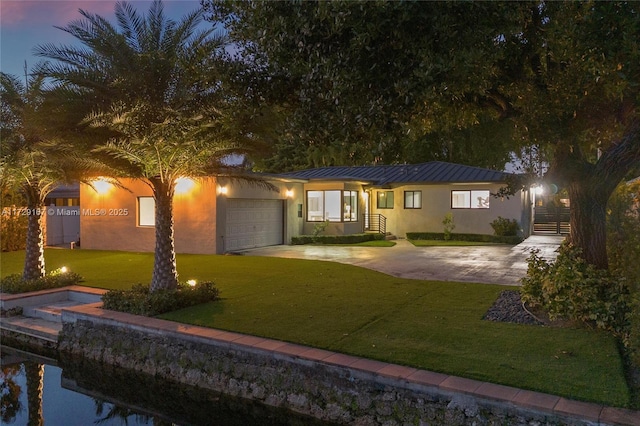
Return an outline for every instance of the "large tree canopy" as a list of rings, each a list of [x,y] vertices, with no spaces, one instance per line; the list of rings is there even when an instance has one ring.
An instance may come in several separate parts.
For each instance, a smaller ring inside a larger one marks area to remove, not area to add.
[[[31,72],[25,83],[14,76],[0,72],[0,186],[4,189],[10,188],[21,192],[27,207],[20,212],[27,215],[26,253],[23,274],[24,280],[40,278],[45,275],[43,220],[45,213],[45,198],[58,184],[80,178],[82,165],[78,158],[82,150],[82,145],[74,138],[73,131],[63,131],[60,125],[69,114],[60,114],[59,98],[45,83],[45,78],[39,65]]]
[[[568,188],[572,207],[572,242],[582,248],[586,259],[600,267],[607,267],[604,224],[607,199],[622,178],[640,168],[638,109],[640,98],[640,2],[258,2],[202,0],[212,17],[224,22],[251,72],[241,75],[264,98],[290,111],[281,127],[282,138],[272,164],[286,169],[320,164],[354,164],[438,159],[501,168],[509,151],[542,153],[552,166],[547,178]],[[304,161],[291,161],[292,154]]]
[[[155,258],[151,289],[175,289],[178,283],[173,235],[173,199],[176,182],[179,177],[199,176],[213,172],[221,166],[223,157],[233,153],[244,152],[256,140],[241,126],[236,126],[239,100],[225,91],[222,83],[226,68],[224,36],[210,28],[201,29],[202,11],[197,9],[176,22],[165,15],[162,2],[155,0],[146,14],[141,16],[130,3],[118,2],[115,7],[116,26],[103,17],[81,10],[83,19],[72,22],[62,29],[82,42],[81,47],[46,44],[36,48],[40,55],[56,60],[45,70],[70,97],[89,99],[90,104],[84,121],[93,127],[107,129],[112,134],[108,141],[102,140],[93,153],[106,155],[122,176],[141,179],[151,187],[155,200]]]

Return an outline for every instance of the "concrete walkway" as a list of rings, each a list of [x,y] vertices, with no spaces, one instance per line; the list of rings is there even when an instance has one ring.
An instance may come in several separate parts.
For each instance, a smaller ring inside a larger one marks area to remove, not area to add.
[[[328,246],[308,245],[288,246],[284,245],[245,250],[241,254],[256,256],[267,256],[339,262],[367,268],[402,278],[447,281],[455,281],[510,285],[520,285],[520,279],[526,275],[527,265],[526,260],[532,249],[540,249],[540,255],[547,259],[555,259],[556,251],[565,236],[551,235],[533,235],[518,245],[452,246],[416,247],[406,240],[396,240],[397,244],[393,247]]]

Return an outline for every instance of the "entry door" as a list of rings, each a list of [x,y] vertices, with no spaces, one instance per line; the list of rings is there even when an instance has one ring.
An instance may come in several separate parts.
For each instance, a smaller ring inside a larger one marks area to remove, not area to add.
[[[224,240],[224,251],[229,251],[283,244],[283,227],[284,220],[282,200],[251,199],[229,199],[227,204],[226,229]]]

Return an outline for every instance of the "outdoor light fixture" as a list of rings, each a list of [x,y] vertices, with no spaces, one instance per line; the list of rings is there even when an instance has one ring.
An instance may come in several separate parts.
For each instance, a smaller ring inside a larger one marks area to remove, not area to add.
[[[195,279],[191,279],[187,281],[187,284],[192,287],[196,286],[197,282]]]
[[[175,193],[179,195],[180,194],[185,194],[187,193],[194,187],[195,183],[193,180],[187,177],[180,177],[176,179],[175,184]]]
[[[68,272],[68,268],[65,266],[63,266],[59,269],[60,273],[64,273]]]
[[[538,195],[543,195],[544,193],[544,187],[542,186],[536,186],[535,189],[535,194]]]
[[[221,186],[220,189],[220,194],[225,195],[228,193],[228,188],[225,186]]]
[[[104,178],[98,178],[92,182],[92,185],[94,189],[98,194],[103,195],[109,192],[112,186],[112,185],[109,181]]]
[[[292,198],[294,194],[293,190],[286,190],[285,194],[287,198]]]

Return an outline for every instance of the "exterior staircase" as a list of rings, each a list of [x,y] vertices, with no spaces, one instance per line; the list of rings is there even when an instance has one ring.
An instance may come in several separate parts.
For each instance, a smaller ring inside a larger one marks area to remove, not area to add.
[[[9,336],[18,338],[24,341],[34,340],[53,344],[57,344],[58,335],[62,329],[62,312],[64,308],[86,304],[100,302],[105,290],[76,286],[12,295],[4,294],[0,295],[0,307],[2,308],[3,316],[0,322],[0,329],[3,338]]]

